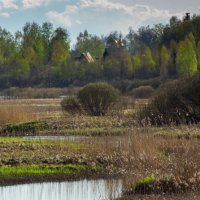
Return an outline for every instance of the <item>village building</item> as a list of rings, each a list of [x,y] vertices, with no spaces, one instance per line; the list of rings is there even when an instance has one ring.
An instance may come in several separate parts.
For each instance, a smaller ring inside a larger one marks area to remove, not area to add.
[[[94,60],[91,54],[88,52],[85,53],[84,51],[83,53],[80,54],[82,55],[75,57],[75,60],[82,62],[91,63],[95,62],[94,61]]]

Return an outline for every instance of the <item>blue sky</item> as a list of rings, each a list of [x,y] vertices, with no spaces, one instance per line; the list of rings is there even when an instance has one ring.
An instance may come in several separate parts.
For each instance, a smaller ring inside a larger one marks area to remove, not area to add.
[[[66,28],[69,32],[72,43],[75,43],[76,38],[80,31],[87,29],[90,33],[95,34],[100,36],[109,34],[111,31],[118,30],[125,34],[128,32],[128,28],[132,26],[134,30],[143,25],[152,25],[158,23],[167,23],[170,17],[174,15],[182,18],[185,12],[200,14],[200,7],[199,0],[167,0],[169,1],[161,0],[0,0],[0,26],[8,30],[13,33],[22,28],[25,23],[34,21],[40,24],[46,21],[49,21],[53,23],[55,28],[59,26]]]

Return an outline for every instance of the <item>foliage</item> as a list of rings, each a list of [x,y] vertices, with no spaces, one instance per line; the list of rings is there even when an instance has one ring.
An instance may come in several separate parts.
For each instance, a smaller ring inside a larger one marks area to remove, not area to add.
[[[136,98],[143,98],[145,99],[150,98],[154,95],[155,91],[151,86],[141,86],[139,87],[134,89],[130,92],[133,97]]]
[[[154,70],[155,68],[155,61],[153,59],[151,51],[149,47],[147,47],[147,49],[146,47],[143,55],[142,55],[143,57],[142,62],[143,68],[145,68],[149,70]]]
[[[66,97],[68,98],[64,98],[61,102],[61,106],[63,110],[68,112],[71,113],[80,113],[82,112],[82,108],[80,103],[78,99],[79,98],[73,97]]]
[[[81,32],[77,38],[77,42],[75,48],[75,52],[78,54],[80,54],[84,52],[88,52],[92,55],[94,59],[99,58],[103,55],[104,47],[105,49],[103,40],[98,37],[94,35],[89,34],[86,29],[83,33]]]
[[[128,91],[130,91],[141,86],[150,86],[155,89],[156,89],[161,85],[161,81],[160,78],[153,78],[155,79],[141,80],[135,80],[131,82],[130,82],[129,86],[127,88]]]
[[[180,42],[178,46],[177,53],[177,61],[176,59],[178,70],[178,74],[181,76],[186,76],[191,75],[195,72],[197,71],[197,60],[196,53],[194,48],[194,44],[188,36],[185,40]]]
[[[86,85],[78,94],[78,97],[83,107],[88,114],[96,116],[105,115],[108,111],[111,105],[117,100],[118,96],[118,91],[110,85],[105,83],[94,83]]]
[[[183,19],[179,19],[174,15],[170,20],[168,25],[157,24],[151,28],[150,26],[140,27],[137,32],[130,28],[128,35],[123,35],[116,31],[112,32],[107,36],[99,36],[91,34],[86,30],[78,35],[74,48],[70,49],[70,40],[68,31],[61,27],[55,29],[51,23],[47,22],[40,25],[34,22],[25,24],[21,31],[17,31],[14,36],[6,30],[0,27],[0,84],[1,88],[16,87],[31,87],[35,86],[46,87],[65,87],[72,84],[81,86],[88,83],[93,82],[109,80],[138,79],[145,79],[154,78],[160,76],[162,81],[169,78],[177,78],[190,75],[200,69],[200,27],[200,16],[196,15],[191,17],[186,15]],[[90,52],[94,59],[92,63],[83,62],[80,54],[84,52]]]
[[[161,50],[160,61],[161,59],[160,70],[160,75],[162,78],[166,78],[168,74],[168,69],[169,65],[170,57],[169,53],[166,47],[164,46],[162,46]]]
[[[169,84],[164,88],[160,92],[147,107],[146,106],[140,114],[140,120],[153,125],[173,124],[192,123],[200,123],[200,92],[199,94],[200,86],[200,73],[197,73],[191,77],[178,81]]]
[[[9,124],[2,128],[2,130],[1,130],[3,134],[6,133],[7,135],[12,134],[16,135],[21,134],[19,135],[27,134],[25,135],[29,134],[33,134],[37,132],[36,131],[47,129],[48,129],[48,124],[45,122],[29,122],[27,123],[10,124]]]

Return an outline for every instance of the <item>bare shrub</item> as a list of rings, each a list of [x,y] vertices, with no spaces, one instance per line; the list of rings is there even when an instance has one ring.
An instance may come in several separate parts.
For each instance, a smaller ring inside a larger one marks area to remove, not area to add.
[[[147,99],[150,98],[154,95],[155,91],[151,86],[141,86],[139,87],[134,89],[129,93],[135,98]]]
[[[118,96],[118,92],[115,88],[108,84],[104,83],[93,83],[87,85],[78,93],[78,97],[84,109],[88,114],[96,116],[105,115],[108,111],[112,104],[117,101]]]
[[[152,102],[141,111],[139,115],[139,120],[154,125],[158,125],[169,124],[167,125],[176,124],[183,124],[196,123],[200,122],[200,84],[200,73],[198,73],[193,76],[177,82],[169,84],[164,88],[160,92],[152,101]]]
[[[69,113],[76,114],[74,113],[79,113],[79,115],[82,111],[82,108],[80,103],[78,99],[79,98],[73,97],[66,97],[68,98],[64,98],[61,102],[61,106],[63,110]]]

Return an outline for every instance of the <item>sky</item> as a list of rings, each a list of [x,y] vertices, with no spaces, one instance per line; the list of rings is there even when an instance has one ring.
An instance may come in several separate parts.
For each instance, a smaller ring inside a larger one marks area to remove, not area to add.
[[[103,35],[107,35],[111,32],[117,30],[126,35],[130,26],[136,31],[141,26],[153,25],[160,23],[166,24],[169,21],[170,17],[175,15],[181,18],[183,17],[185,12],[200,14],[200,0],[0,0],[0,27],[5,28],[13,34],[18,30],[21,30],[26,22],[36,22],[41,25],[44,21],[52,22],[55,28],[61,26],[69,31],[71,42],[75,43],[77,37],[80,32],[87,29],[89,33],[94,34],[99,36]]]

